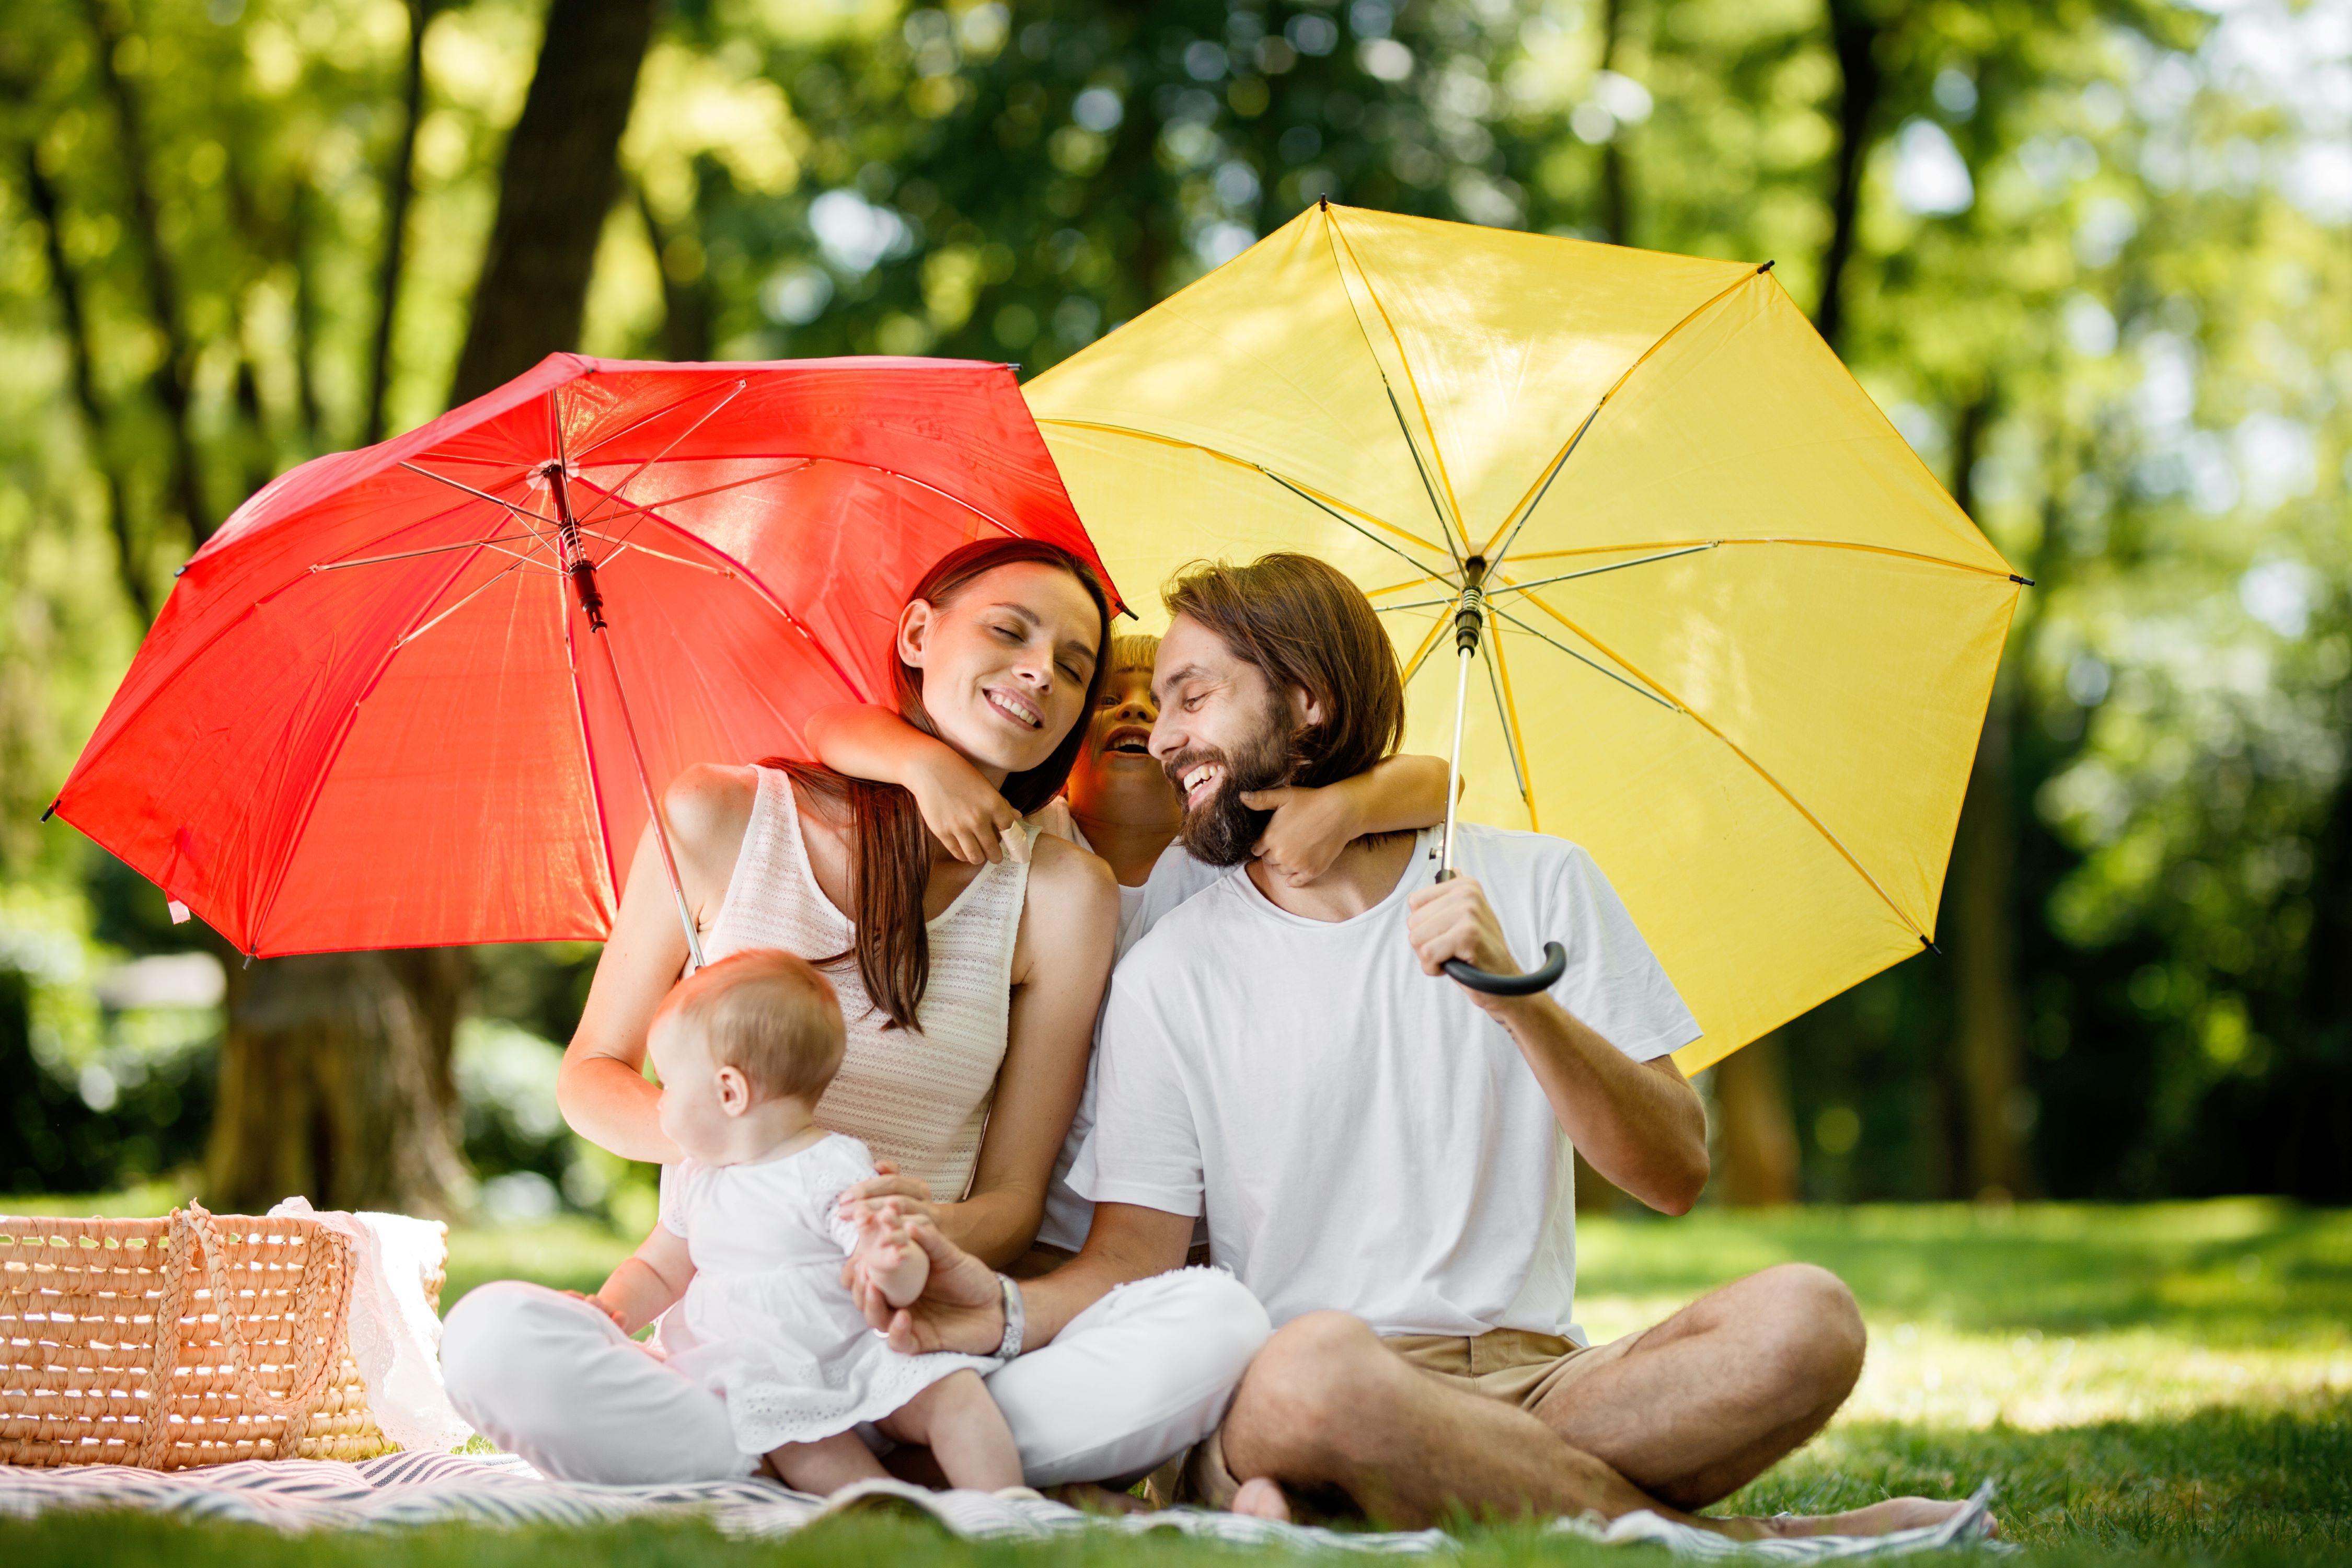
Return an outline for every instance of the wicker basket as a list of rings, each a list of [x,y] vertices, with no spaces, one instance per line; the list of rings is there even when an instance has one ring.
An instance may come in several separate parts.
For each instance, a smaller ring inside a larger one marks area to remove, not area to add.
[[[314,1218],[215,1215],[194,1205],[161,1219],[0,1218],[0,1463],[41,1467],[112,1463],[170,1470],[257,1458],[362,1459],[394,1450],[368,1409],[364,1384],[348,1352],[347,1325],[355,1262],[351,1241]],[[442,1273],[425,1281],[437,1311]]]

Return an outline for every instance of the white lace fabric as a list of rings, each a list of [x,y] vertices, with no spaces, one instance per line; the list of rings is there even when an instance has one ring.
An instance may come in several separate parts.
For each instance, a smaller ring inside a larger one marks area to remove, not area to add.
[[[739,1450],[761,1455],[782,1444],[812,1441],[888,1416],[932,1384],[963,1368],[992,1372],[994,1359],[946,1354],[906,1356],[871,1331],[840,1279],[843,1259],[856,1249],[857,1232],[835,1212],[840,1192],[874,1173],[871,1157],[858,1141],[835,1133],[788,1157],[718,1167],[688,1161],[663,1169],[660,1224],[686,1239],[696,1271],[681,1302],[663,1318],[659,1337],[670,1366],[723,1398]]]
[[[408,1451],[446,1452],[470,1438],[473,1430],[455,1411],[444,1388],[439,1363],[441,1324],[425,1293],[424,1279],[442,1264],[446,1251],[445,1231],[439,1224],[402,1215],[373,1212],[315,1211],[305,1197],[286,1198],[269,1211],[269,1217],[303,1217],[316,1220],[352,1241],[357,1267],[347,1329],[351,1355],[367,1388],[369,1408],[387,1438]]]

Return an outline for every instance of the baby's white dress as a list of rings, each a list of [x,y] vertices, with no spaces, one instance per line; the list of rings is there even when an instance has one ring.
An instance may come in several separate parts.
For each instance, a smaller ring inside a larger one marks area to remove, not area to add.
[[[659,1223],[686,1239],[696,1271],[682,1300],[663,1319],[659,1337],[671,1366],[722,1397],[741,1451],[762,1455],[782,1444],[811,1442],[889,1415],[930,1384],[963,1367],[992,1372],[995,1359],[943,1353],[909,1356],[894,1351],[868,1326],[839,1277],[844,1259],[856,1246],[857,1231],[835,1212],[841,1191],[877,1173],[866,1147],[856,1139],[834,1133],[788,1157],[716,1167],[689,1160],[662,1169]]]

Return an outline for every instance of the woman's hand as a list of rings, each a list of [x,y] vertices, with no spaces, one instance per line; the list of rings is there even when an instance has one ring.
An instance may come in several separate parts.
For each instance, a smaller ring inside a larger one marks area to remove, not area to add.
[[[1284,786],[1242,794],[1244,805],[1275,814],[1252,850],[1270,873],[1294,887],[1310,883],[1327,872],[1350,841],[1366,831],[1353,793],[1340,786],[1321,788]]]
[[[909,1222],[906,1234],[925,1257],[929,1276],[920,1298],[896,1310],[876,1291],[864,1292],[859,1303],[872,1327],[886,1331],[893,1350],[908,1354],[944,1351],[991,1356],[1002,1346],[1005,1332],[1003,1300],[996,1274],[984,1261],[957,1247],[926,1219]]]
[[[997,862],[1006,853],[1005,833],[1021,822],[1020,815],[963,756],[940,744],[927,751],[907,766],[906,782],[927,828],[957,859],[971,866]]]
[[[889,1212],[936,1221],[939,1205],[934,1202],[930,1187],[920,1178],[900,1173],[894,1161],[876,1161],[876,1176],[845,1189],[838,1199],[838,1208],[843,1217],[862,1226],[869,1215],[878,1216],[885,1212],[884,1199]]]

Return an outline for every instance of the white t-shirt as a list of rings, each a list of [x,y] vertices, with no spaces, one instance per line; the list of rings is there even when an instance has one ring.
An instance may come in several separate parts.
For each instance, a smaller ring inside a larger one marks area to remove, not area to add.
[[[1423,832],[1398,887],[1375,908],[1344,922],[1319,921],[1281,910],[1245,875],[1224,879],[1161,920],[1118,968],[1098,1031],[1095,1127],[1069,1177],[1077,1194],[1206,1218],[1213,1256],[1257,1295],[1277,1325],[1313,1310],[1346,1310],[1383,1333],[1473,1334],[1507,1327],[1584,1339],[1574,1321],[1573,1167],[1567,1141],[1517,1044],[1452,982],[1423,974],[1406,938],[1409,894],[1432,883],[1437,829]],[[1701,1033],[1603,875],[1582,848],[1549,837],[1465,825],[1457,830],[1456,866],[1482,883],[1515,957],[1531,965],[1550,939],[1567,948],[1570,965],[1551,994],[1571,1014],[1636,1061],[1665,1055]]]
[[[1178,841],[1165,847],[1141,887],[1119,886],[1120,910],[1115,965],[1163,916],[1237,868],[1214,867],[1192,856]],[[1082,1247],[1090,1228],[1093,1205],[1070,1188],[1068,1174],[1092,1125],[1096,1089],[1095,1058],[1091,1058],[1086,1089],[1052,1173],[1037,1241],[1073,1251]],[[1092,850],[1081,833],[1077,839],[1080,847]]]

